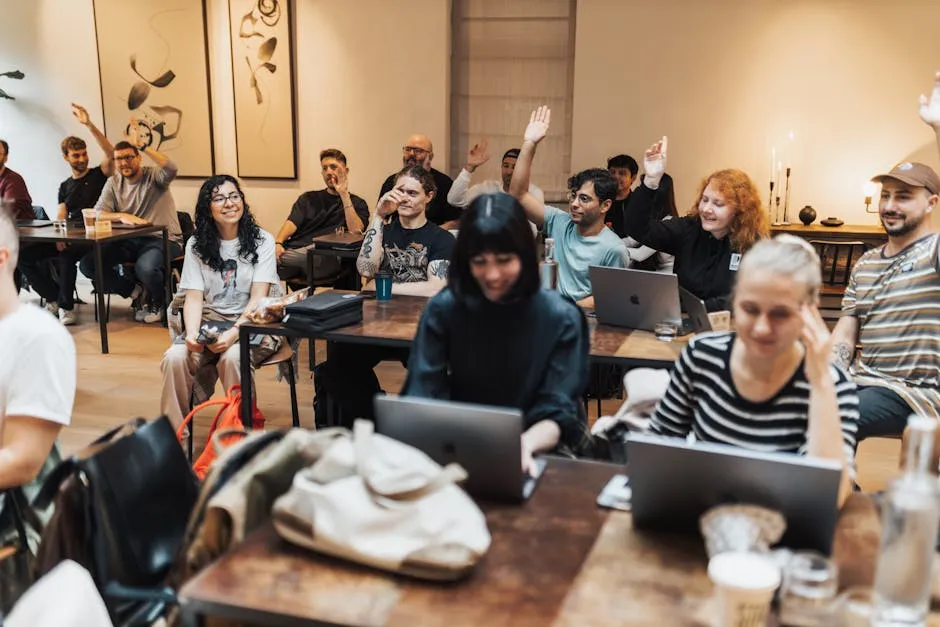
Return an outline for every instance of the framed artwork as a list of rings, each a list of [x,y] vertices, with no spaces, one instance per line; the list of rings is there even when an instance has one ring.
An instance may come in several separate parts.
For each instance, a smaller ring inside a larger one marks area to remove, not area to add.
[[[132,123],[137,125],[145,145],[164,153],[178,166],[180,177],[209,177],[215,172],[208,60],[205,0],[93,0],[105,133],[114,144],[120,141]]]
[[[247,178],[297,179],[294,104],[292,18],[290,0],[229,0],[237,161],[239,177]]]

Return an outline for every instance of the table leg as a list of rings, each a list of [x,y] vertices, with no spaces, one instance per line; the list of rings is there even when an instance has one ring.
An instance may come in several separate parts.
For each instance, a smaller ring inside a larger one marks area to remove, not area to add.
[[[241,416],[244,428],[249,431],[252,429],[252,421],[253,395],[251,371],[250,340],[250,335],[246,329],[240,328],[239,333],[240,370],[241,386]]]
[[[172,266],[169,251],[169,246],[168,229],[163,227],[162,234],[162,239],[164,260],[165,264],[164,268],[165,278],[164,284],[165,294],[165,300],[163,309],[161,313],[162,324],[164,328],[168,327],[168,316],[167,312],[174,294],[171,293],[171,278]]]
[[[103,263],[102,257],[101,244],[96,240],[93,245],[93,251],[95,264],[96,280],[96,298],[101,346],[101,350],[103,354],[109,354],[107,331],[107,324],[105,307]]]

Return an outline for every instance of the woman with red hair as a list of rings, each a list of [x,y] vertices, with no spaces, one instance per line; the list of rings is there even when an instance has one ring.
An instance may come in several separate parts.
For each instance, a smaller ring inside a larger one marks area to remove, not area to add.
[[[682,218],[663,221],[651,217],[660,181],[665,171],[667,138],[663,137],[646,151],[644,158],[645,177],[641,186],[633,194],[625,216],[625,229],[630,236],[645,245],[675,257],[674,269],[680,286],[702,299],[709,311],[729,309],[730,294],[742,255],[760,239],[768,236],[769,228],[757,188],[745,172],[735,169],[725,169],[714,172],[702,181],[690,212]]]

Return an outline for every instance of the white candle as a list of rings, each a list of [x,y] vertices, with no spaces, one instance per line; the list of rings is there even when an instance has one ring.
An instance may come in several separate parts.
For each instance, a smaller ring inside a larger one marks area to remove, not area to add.
[[[771,170],[770,177],[771,183],[774,179],[774,176],[777,170],[776,153],[776,148],[773,146],[772,151]]]
[[[776,195],[779,199],[781,193],[780,182],[782,167],[782,163],[778,161],[777,165],[776,180],[775,187],[776,191]]]

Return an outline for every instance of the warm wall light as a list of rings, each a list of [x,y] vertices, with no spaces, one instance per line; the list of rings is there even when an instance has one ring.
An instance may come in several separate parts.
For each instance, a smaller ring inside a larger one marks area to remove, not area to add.
[[[870,207],[873,197],[877,191],[878,186],[875,182],[868,180],[863,186],[863,191],[865,198],[865,210],[869,213],[877,213],[877,206],[875,211],[871,211]]]

